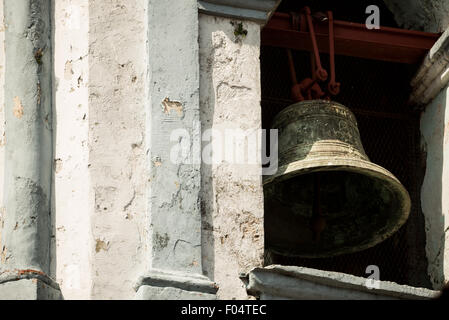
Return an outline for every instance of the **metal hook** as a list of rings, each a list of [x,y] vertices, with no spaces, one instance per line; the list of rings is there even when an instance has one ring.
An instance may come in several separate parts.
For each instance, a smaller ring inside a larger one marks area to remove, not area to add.
[[[337,95],[340,91],[340,83],[336,82],[335,67],[335,60],[334,39],[333,17],[333,15],[332,11],[328,11],[327,14],[328,14],[329,28],[329,48],[330,66],[330,70],[331,78],[329,83],[328,84],[328,90],[331,95]]]

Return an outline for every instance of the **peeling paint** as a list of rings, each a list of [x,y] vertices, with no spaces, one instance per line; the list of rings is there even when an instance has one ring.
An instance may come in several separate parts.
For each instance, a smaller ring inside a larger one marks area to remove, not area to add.
[[[60,160],[59,158],[54,160],[54,169],[56,174],[58,174],[62,169],[63,164],[61,158]]]
[[[129,213],[128,212],[125,216],[125,219],[128,220],[132,220],[133,219],[133,215]]]
[[[160,167],[162,164],[162,160],[158,157],[156,157],[153,161],[154,166],[156,167]]]
[[[47,276],[46,275],[44,272],[37,270],[30,269],[27,269],[23,270],[17,270],[17,274],[20,276],[30,274],[35,274],[43,276]]]
[[[19,97],[17,95],[14,99],[14,104],[13,113],[16,118],[21,119],[24,113],[24,109],[21,101]]]
[[[35,57],[36,62],[40,65],[42,64],[43,50],[42,48],[38,48],[35,53],[34,55]]]
[[[67,80],[71,80],[72,77],[74,73],[72,67],[72,62],[73,61],[69,60],[67,61],[66,61],[64,69],[64,79]]]
[[[7,249],[4,245],[2,248],[2,251],[0,253],[0,260],[2,264],[5,264],[7,260]]]
[[[164,113],[167,114],[171,114],[171,110],[175,110],[180,118],[183,114],[183,107],[181,103],[177,101],[171,101],[167,96],[162,102],[162,104],[164,108]]]
[[[37,84],[37,104],[39,105],[41,104],[42,90],[40,83],[39,81]],[[47,123],[48,121],[48,116],[47,114],[45,121],[46,120]]]
[[[158,234],[160,233],[156,233],[155,236],[155,245],[159,250],[164,248],[168,246],[169,238],[168,234],[166,233],[163,235]]]
[[[99,239],[96,239],[96,244],[95,249],[96,253],[98,253],[102,250],[104,251],[108,251],[110,246],[109,241],[107,242],[104,241]]]

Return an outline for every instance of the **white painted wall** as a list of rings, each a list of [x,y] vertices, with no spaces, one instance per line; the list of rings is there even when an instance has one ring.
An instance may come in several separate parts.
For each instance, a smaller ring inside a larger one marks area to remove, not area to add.
[[[89,4],[89,78],[88,87],[89,117],[88,121],[89,131],[89,200],[90,230],[93,241],[90,251],[92,258],[92,284],[91,298],[96,299],[130,299],[135,296],[134,285],[138,277],[144,273],[144,255],[146,232],[146,185],[147,181],[145,147],[145,113],[147,106],[146,92],[148,63],[147,58],[147,2],[140,0],[117,1],[91,0]]]
[[[256,164],[260,153],[247,160],[247,165],[234,163],[227,161],[212,165],[202,164],[203,255],[203,267],[206,275],[218,284],[219,288],[217,295],[219,299],[247,299],[247,294],[243,283],[239,278],[239,273],[245,273],[257,266],[261,266],[263,262],[264,233],[263,226],[263,192],[261,180],[261,166]],[[231,22],[241,22],[200,14],[200,99],[202,131],[212,128],[223,135],[227,129],[257,130],[261,128],[261,112],[260,63],[259,59],[260,47],[260,25],[250,22],[243,22],[243,28],[247,30],[247,36],[236,40]],[[223,149],[223,144],[217,140],[212,145],[213,152],[230,152]],[[204,142],[203,149],[210,143]]]
[[[54,123],[54,162],[53,203],[56,255],[52,264],[53,274],[60,285],[63,294],[66,299],[84,299],[89,298],[92,284],[92,269],[90,253],[93,244],[90,229],[89,190],[90,183],[88,166],[89,162],[88,130],[89,116],[88,90],[89,76],[89,9],[88,0],[57,0],[53,2],[55,15],[54,20],[53,47],[54,61],[53,115]]]
[[[53,103],[54,149],[54,166],[52,199],[54,252],[51,275],[60,284],[64,299],[132,299],[136,295],[132,286],[150,264],[147,260],[147,186],[148,180],[145,144],[145,115],[148,99],[147,2],[139,0],[54,0],[53,39],[54,71]],[[220,285],[219,299],[247,298],[245,287],[238,276],[263,263],[263,194],[258,159],[250,159],[254,164],[241,166],[226,162],[202,168],[203,190],[203,262],[205,274]],[[222,132],[230,128],[255,130],[261,128],[260,91],[260,65],[259,61],[260,27],[257,23],[244,22],[244,28],[248,30],[248,35],[237,42],[231,20],[200,15],[201,113],[203,130],[212,127]],[[0,181],[3,181],[3,131],[3,94],[0,94]],[[0,49],[0,86],[3,91],[4,45]],[[4,28],[0,24],[0,44],[3,44]],[[0,209],[4,190],[3,185],[0,194]],[[0,17],[3,4],[0,0]]]
[[[139,275],[143,274],[143,255],[145,232],[144,218],[146,213],[145,185],[146,181],[145,167],[144,132],[146,97],[145,93],[147,64],[146,57],[146,10],[145,1],[137,0],[118,1],[56,0],[54,4],[55,11],[54,42],[55,83],[54,94],[55,144],[54,203],[56,243],[56,258],[53,265],[65,299],[132,299],[135,294],[133,286]]]
[[[421,198],[422,208],[425,220],[425,226],[427,238],[426,251],[429,265],[428,270],[432,283],[435,289],[441,289],[445,282],[449,282],[449,164],[449,88],[445,88],[426,108],[421,119],[422,146],[427,153],[426,170],[421,192]]]
[[[3,10],[3,1],[0,1],[0,240],[1,242],[2,217],[4,210],[4,206],[3,201],[5,189],[3,184],[4,178],[4,174],[5,152],[4,154],[6,140],[4,122],[5,122],[4,109],[4,83],[5,61],[5,51],[4,40],[5,30]],[[2,246],[0,242],[0,257],[2,250]]]
[[[146,194],[148,178],[145,153],[145,115],[147,103],[147,3],[139,0],[116,1],[60,0],[54,2],[54,137],[55,141],[53,199],[55,250],[52,273],[60,285],[65,299],[132,299],[136,295],[133,286],[137,278],[145,272],[147,252]],[[225,162],[211,167],[203,166],[203,263],[206,274],[220,286],[219,299],[247,298],[245,287],[238,276],[263,263],[263,194],[258,159],[252,159],[253,165],[237,165]],[[248,35],[236,42],[232,20],[201,15],[200,22],[201,101],[203,130],[212,127],[223,132],[228,128],[261,129],[260,95],[260,70],[259,55],[260,27],[257,23],[244,22]]]

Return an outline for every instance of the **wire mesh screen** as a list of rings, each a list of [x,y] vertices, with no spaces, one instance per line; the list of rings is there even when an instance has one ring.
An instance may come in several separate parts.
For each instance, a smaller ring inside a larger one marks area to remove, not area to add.
[[[366,267],[373,264],[379,267],[381,280],[422,287],[431,287],[427,274],[427,262],[425,254],[425,239],[424,222],[420,202],[420,189],[424,168],[419,146],[420,137],[419,126],[419,116],[410,109],[406,102],[409,95],[409,82],[417,66],[392,63],[341,56],[336,56],[336,69],[337,81],[341,82],[341,92],[334,100],[343,104],[352,110],[356,116],[364,148],[371,161],[389,170],[399,179],[409,192],[412,202],[412,209],[407,223],[396,233],[385,241],[370,249],[356,253],[329,258],[312,259],[294,258],[266,252],[266,264],[277,264],[303,266],[324,270],[341,272],[366,277]],[[290,98],[291,85],[286,52],[283,48],[262,47],[261,52],[262,112],[263,128],[269,128],[275,115],[293,102]],[[310,54],[306,52],[293,52],[298,81],[311,76],[310,63]],[[323,66],[328,71],[328,55],[321,54]]]

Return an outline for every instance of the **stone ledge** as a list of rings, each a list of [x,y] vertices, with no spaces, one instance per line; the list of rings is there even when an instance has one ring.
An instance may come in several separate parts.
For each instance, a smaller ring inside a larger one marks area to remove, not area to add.
[[[440,292],[422,288],[417,288],[385,281],[378,281],[379,287],[370,289],[366,285],[368,279],[347,274],[300,267],[274,265],[264,268],[255,268],[249,273],[247,289],[248,293],[259,297],[263,300],[270,299],[284,299],[307,300],[312,299],[325,300],[329,299],[342,300],[372,300],[379,299],[383,300],[396,299],[403,299],[426,300],[435,298],[439,296]]]
[[[216,295],[202,292],[190,291],[180,289],[171,287],[157,287],[144,285],[140,287],[136,294],[135,300],[216,300]]]
[[[199,12],[211,15],[255,21],[261,24],[265,24],[274,12],[281,1],[282,0],[199,0],[198,3]]]
[[[50,285],[40,279],[34,278],[28,279],[24,278],[22,279],[0,283],[0,300],[62,300],[63,298],[62,294],[59,288],[59,285],[56,289],[53,285]]]
[[[202,275],[177,272],[167,272],[159,270],[152,270],[139,278],[135,287],[136,293],[136,299],[144,299],[142,300],[153,299],[165,300],[172,299],[216,299],[215,295],[218,289],[217,285],[208,278]]]
[[[412,105],[416,106],[420,109],[422,109],[436,97],[442,89],[446,87],[449,82],[449,29],[447,29],[440,37],[428,53],[413,79],[411,80],[412,92],[409,101]]]

